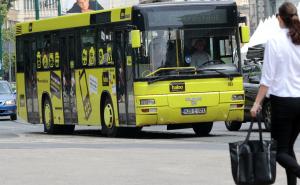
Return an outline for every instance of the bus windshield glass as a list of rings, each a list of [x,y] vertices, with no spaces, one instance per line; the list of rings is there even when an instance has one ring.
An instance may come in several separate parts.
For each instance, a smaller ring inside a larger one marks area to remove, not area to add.
[[[172,29],[151,30],[142,32],[142,46],[139,52],[139,60],[136,66],[137,78],[147,78],[155,76],[169,75],[174,73],[168,73],[174,69],[197,69],[207,66],[220,66],[220,64],[227,64],[231,65],[233,64],[237,65],[238,61],[235,32],[234,28],[212,29]],[[179,75],[188,75],[188,73],[182,73]]]

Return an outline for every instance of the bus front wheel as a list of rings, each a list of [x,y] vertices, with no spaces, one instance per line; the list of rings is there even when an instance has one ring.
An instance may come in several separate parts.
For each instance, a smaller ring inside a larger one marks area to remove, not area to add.
[[[192,125],[192,127],[194,131],[197,136],[205,136],[209,135],[210,131],[211,131],[213,126],[213,122],[206,122],[202,123],[197,123]]]
[[[53,111],[51,102],[48,97],[44,101],[43,106],[43,110],[42,119],[44,127],[44,132],[49,133],[47,134],[52,134],[56,133],[57,129],[55,125],[54,126],[53,117]]]
[[[112,102],[110,98],[106,98],[103,105],[101,109],[101,124],[102,128],[101,131],[104,136],[112,137],[116,137],[118,134],[119,130],[120,129],[116,127],[115,123],[115,119],[114,110]]]
[[[237,131],[241,128],[242,124],[242,122],[236,121],[225,121],[225,125],[227,129],[227,130],[232,131]]]

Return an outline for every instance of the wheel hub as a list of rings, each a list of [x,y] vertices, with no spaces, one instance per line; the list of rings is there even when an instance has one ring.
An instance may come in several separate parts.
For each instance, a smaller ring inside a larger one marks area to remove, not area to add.
[[[104,121],[107,128],[112,128],[113,124],[113,115],[114,117],[113,113],[113,109],[111,104],[107,104],[104,110]]]

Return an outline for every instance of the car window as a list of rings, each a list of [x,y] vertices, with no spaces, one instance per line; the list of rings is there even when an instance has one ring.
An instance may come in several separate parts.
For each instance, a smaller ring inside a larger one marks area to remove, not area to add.
[[[11,90],[8,83],[0,83],[0,94],[10,94],[11,92]]]

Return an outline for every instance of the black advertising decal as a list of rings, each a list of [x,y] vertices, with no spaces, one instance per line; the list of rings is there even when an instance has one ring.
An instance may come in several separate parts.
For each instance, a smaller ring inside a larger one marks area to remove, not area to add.
[[[125,19],[126,18],[125,15],[125,9],[121,9],[120,15],[120,19]]]
[[[89,90],[87,80],[86,74],[85,70],[82,70],[82,72],[79,71],[79,82],[81,95],[85,113],[85,119],[88,120],[90,115],[92,111],[92,106],[91,104]]]
[[[61,82],[59,77],[55,72],[51,71],[50,74],[50,90],[51,94],[55,96],[60,99],[61,97],[60,88],[61,90]]]
[[[107,71],[105,72],[103,72],[102,77],[102,86],[109,86],[109,72]]]
[[[169,90],[170,88],[170,92],[181,92],[185,91],[185,83],[183,82],[172,82],[171,84],[170,82]]]

